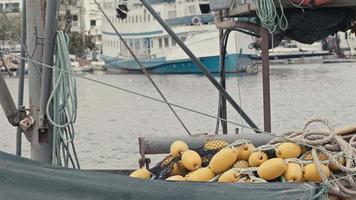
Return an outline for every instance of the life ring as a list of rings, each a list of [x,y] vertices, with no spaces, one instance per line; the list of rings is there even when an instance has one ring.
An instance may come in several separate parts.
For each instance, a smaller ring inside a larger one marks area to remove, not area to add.
[[[320,6],[328,3],[332,1],[333,0],[292,0],[294,3],[299,4],[306,6],[312,6],[310,7],[316,6]]]
[[[201,18],[197,16],[194,16],[192,19],[192,24],[195,25],[200,25],[201,23]]]

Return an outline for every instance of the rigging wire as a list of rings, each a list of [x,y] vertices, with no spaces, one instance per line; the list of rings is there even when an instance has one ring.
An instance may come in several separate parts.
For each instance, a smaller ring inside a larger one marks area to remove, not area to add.
[[[270,132],[268,132],[258,129],[236,122],[225,119],[209,114],[187,107],[179,105],[174,103],[166,102],[163,100],[150,96],[143,94],[118,86],[91,78],[78,74],[70,72],[71,71],[61,69],[55,66],[46,65],[46,64],[23,57],[1,50],[2,53],[16,57],[42,66],[61,71],[72,75],[101,85],[118,90],[134,95],[138,96],[158,102],[165,104],[168,104],[174,107],[194,113],[207,117],[224,121],[230,124],[245,128],[256,132],[256,135],[264,134],[269,136],[287,141],[293,142],[307,147],[315,148],[316,150],[325,151],[333,155],[337,156],[338,154],[329,150],[316,146],[291,138],[287,138],[283,136]],[[351,160],[356,161],[354,158],[344,157]]]
[[[164,101],[167,102],[167,104],[169,108],[175,116],[179,122],[185,130],[189,136],[191,133],[188,129],[187,127],[179,116],[170,104],[168,104],[168,100],[167,100],[165,96],[159,88],[158,86],[152,78],[148,71],[146,69],[143,65],[138,59],[130,47],[119,32],[113,24],[107,15],[104,11],[99,3],[95,0],[93,0],[103,15],[122,42],[125,46],[131,55],[140,67],[142,71],[149,80],[153,86],[159,94]]]
[[[238,93],[238,97],[239,103],[242,109],[243,106],[242,103],[241,91],[240,78],[241,77],[237,76]],[[234,33],[235,40],[235,44],[236,56],[238,52],[238,45],[237,41],[238,37],[237,32]],[[240,123],[243,124],[244,122],[242,116],[240,116]],[[239,55],[239,59],[241,59],[242,51],[242,49],[240,49]],[[241,128],[241,132],[243,135],[244,130],[245,129]],[[238,60],[235,61],[238,62]]]

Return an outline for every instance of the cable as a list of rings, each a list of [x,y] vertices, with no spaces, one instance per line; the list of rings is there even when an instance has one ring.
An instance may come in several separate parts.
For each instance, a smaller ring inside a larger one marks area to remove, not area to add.
[[[127,43],[122,36],[115,27],[109,18],[100,5],[96,0],[93,0],[94,2],[102,13],[105,18],[109,23],[115,32],[127,49],[131,55],[140,67],[142,71],[146,76],[159,94],[165,102],[169,102],[168,101],[165,96],[159,88],[152,78],[149,73],[143,65],[138,59],[130,47]],[[190,135],[192,134],[190,132],[182,120],[175,111],[172,107],[172,106],[167,103],[167,104],[169,108],[175,116],[179,122],[185,130],[189,136]]]

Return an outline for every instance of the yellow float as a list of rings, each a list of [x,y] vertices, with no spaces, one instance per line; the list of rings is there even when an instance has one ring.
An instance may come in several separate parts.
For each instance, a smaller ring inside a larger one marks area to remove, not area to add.
[[[202,162],[202,160],[200,156],[197,152],[190,150],[186,150],[182,155],[181,159],[184,167],[189,170],[192,171],[194,171],[200,168],[201,168]]]
[[[298,158],[301,154],[301,150],[300,146],[294,143],[288,142],[284,143],[283,143],[276,148],[276,154],[277,158],[287,159],[290,158]]]
[[[237,159],[237,156],[233,149],[229,148],[226,148],[221,150],[216,154],[214,155],[210,162],[209,167],[213,172],[217,174],[222,173],[231,168],[235,163]]]
[[[250,156],[248,160],[249,166],[252,167],[259,167],[260,165],[268,160],[268,155],[266,153],[262,152],[253,152]]]
[[[303,176],[306,181],[313,182],[320,182],[322,181],[322,177],[320,175],[316,166],[316,164],[312,163],[313,164],[309,164],[304,167],[304,171]],[[327,177],[331,176],[330,175],[330,171],[328,167],[324,165],[321,165],[322,170],[324,175]]]
[[[143,168],[139,169],[131,173],[129,176],[134,178],[143,179],[150,179],[151,175],[151,174],[146,168]]]
[[[287,169],[287,165],[285,164],[283,159],[279,158],[275,158],[268,160],[259,166],[257,173],[258,173],[259,177],[260,177],[265,180],[270,181],[268,180],[273,180],[279,177],[284,174]]]
[[[166,179],[168,181],[185,181],[185,178],[183,176],[177,175],[176,176],[172,176]]]
[[[303,172],[302,168],[300,164],[294,163],[293,164],[292,162],[287,164],[287,169],[283,176],[289,182],[299,182],[301,181],[303,176]]]
[[[201,168],[189,174],[185,177],[187,181],[201,182],[205,182],[210,180],[214,178],[215,177],[215,173],[209,168]]]
[[[231,170],[233,169],[229,170],[225,172],[219,177],[218,182],[223,183],[234,183],[240,180],[240,174],[235,170]]]
[[[176,141],[172,143],[170,147],[170,155],[174,156],[183,155],[181,154],[189,149],[187,144],[183,141]]]
[[[238,157],[239,160],[243,160],[248,161],[249,158],[253,151],[254,151],[255,147],[251,144],[244,144],[239,147],[237,151]]]

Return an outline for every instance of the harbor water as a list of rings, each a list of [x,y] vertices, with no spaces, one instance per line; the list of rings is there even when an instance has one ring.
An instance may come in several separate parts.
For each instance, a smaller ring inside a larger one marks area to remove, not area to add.
[[[141,136],[159,136],[182,135],[187,134],[165,104],[150,100],[78,78],[78,93],[79,103],[75,142],[82,168],[89,169],[121,169],[136,168],[139,157],[137,138]],[[296,130],[301,128],[305,120],[315,117],[325,118],[338,127],[356,124],[356,64],[351,62],[346,64],[277,65],[271,66],[271,83],[272,125],[273,133],[279,134],[291,130]],[[170,102],[194,109],[215,116],[217,113],[218,93],[205,77],[198,75],[154,75],[153,78]],[[262,81],[261,72],[259,75],[237,76],[229,76],[227,82],[228,90],[260,128],[263,128],[262,91]],[[151,96],[160,98],[145,76],[141,75],[125,75],[87,74],[85,76]],[[211,133],[215,131],[216,120],[183,110],[176,109],[178,113],[192,133]],[[16,129],[10,126],[1,109],[0,116],[0,150],[11,153],[15,153]],[[15,100],[17,98],[17,79],[13,78],[6,79]],[[228,119],[241,124],[241,119],[229,105],[228,110]],[[30,150],[30,145],[24,138],[23,145],[23,155],[29,158]],[[237,126],[229,125],[229,132],[234,133]],[[26,93],[26,102],[28,105],[28,93]],[[249,130],[240,128],[240,132]]]

